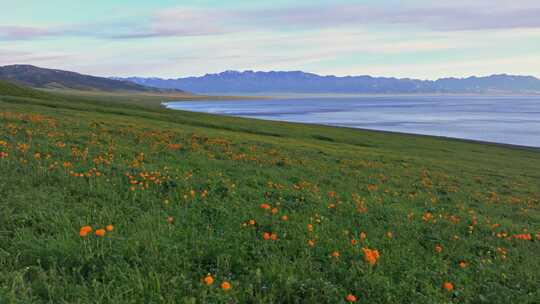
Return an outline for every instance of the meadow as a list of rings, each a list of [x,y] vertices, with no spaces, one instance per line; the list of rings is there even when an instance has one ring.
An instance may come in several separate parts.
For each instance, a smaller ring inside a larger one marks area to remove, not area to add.
[[[129,96],[84,96],[38,91],[0,83],[0,303],[540,303],[540,154],[538,150],[411,135],[225,117],[163,109],[156,105],[156,97],[139,96],[133,103]]]

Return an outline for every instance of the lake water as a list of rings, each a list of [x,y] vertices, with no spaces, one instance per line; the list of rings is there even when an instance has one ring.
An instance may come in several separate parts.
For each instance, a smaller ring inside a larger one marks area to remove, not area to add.
[[[308,123],[420,134],[442,136],[528,146],[540,147],[540,96],[503,97],[499,96],[394,96],[375,97],[357,96],[323,97],[281,98],[262,100],[171,102],[164,104],[167,108],[183,110],[261,119]]]

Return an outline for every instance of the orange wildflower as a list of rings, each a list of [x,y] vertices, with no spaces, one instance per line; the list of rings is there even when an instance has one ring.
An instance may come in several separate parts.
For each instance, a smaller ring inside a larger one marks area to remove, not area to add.
[[[459,263],[459,267],[463,269],[463,267],[464,269],[467,265],[465,261],[460,261]]]
[[[446,282],[443,284],[443,288],[448,291],[450,292],[454,290],[454,285],[450,282]]]
[[[206,285],[209,286],[213,284],[214,283],[214,279],[209,273],[203,280]]]
[[[278,238],[277,234],[273,233],[272,233],[270,237],[272,239],[270,240],[276,241]]]
[[[85,237],[89,234],[88,233],[92,231],[92,228],[89,226],[84,226],[80,228],[80,233],[79,233],[81,237]]]
[[[365,232],[361,232],[360,235],[359,234],[361,240],[364,241],[365,240],[367,236]]]
[[[351,239],[350,243],[351,241],[351,245],[353,245],[353,246],[357,245],[358,241],[355,239]]]
[[[308,245],[312,247],[315,245],[316,241],[314,240],[308,240]]]
[[[106,232],[105,229],[97,229],[95,233],[97,237],[98,236],[101,237],[105,236]]]
[[[346,301],[351,302],[355,302],[357,301],[357,297],[356,296],[352,294],[348,294],[346,297]]]
[[[263,235],[263,239],[265,240],[269,240],[271,238],[271,234],[267,232],[264,232]]]
[[[528,241],[532,240],[532,238],[531,234],[527,233],[525,234],[517,234],[513,235],[514,238],[519,239],[526,240],[530,240]]]
[[[271,208],[271,207],[270,205],[266,203],[262,203],[260,206],[261,209],[263,209],[267,210]]]
[[[378,188],[377,185],[373,184],[369,184],[367,187],[369,191],[377,191]]]
[[[255,225],[256,223],[256,221],[252,219],[253,220],[249,220],[249,225]]]
[[[278,211],[278,209],[276,208],[272,208],[271,211],[272,214],[276,214]]]
[[[281,218],[282,221],[288,221],[288,216],[287,215],[283,215]]]
[[[223,283],[222,281],[221,288],[223,291],[227,291],[231,289],[232,287],[232,286],[229,282],[225,281]]]
[[[339,258],[340,257],[340,253],[337,251],[333,251],[331,254],[331,256],[335,258]]]
[[[375,250],[364,247],[363,249],[364,255],[364,260],[370,264],[372,266],[374,266],[377,262],[380,257],[378,250]]]
[[[312,224],[308,224],[307,227],[308,231],[312,232],[313,230],[313,225]]]
[[[435,247],[435,252],[437,253],[441,253],[443,248],[442,247],[440,244],[437,244]]]
[[[107,225],[106,228],[107,231],[109,232],[113,231],[114,228],[113,225]]]

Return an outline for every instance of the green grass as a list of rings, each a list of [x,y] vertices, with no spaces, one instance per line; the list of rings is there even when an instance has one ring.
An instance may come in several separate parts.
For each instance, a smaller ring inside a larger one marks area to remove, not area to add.
[[[540,152],[532,150],[429,137],[214,116],[149,107],[157,99],[139,95],[131,106],[129,96],[92,97],[50,93],[36,94],[33,90],[9,87],[0,91],[0,303],[341,303],[351,293],[362,303],[538,303],[540,274]],[[379,250],[380,258],[373,267],[364,260],[363,247]],[[94,231],[112,223],[114,230],[103,237],[94,236]],[[86,237],[79,236],[79,228],[89,224],[94,230]],[[213,285],[207,287],[201,280],[209,273],[216,279]],[[233,285],[227,293],[218,287],[225,280]],[[264,232],[276,234],[278,240],[263,240]],[[517,234],[531,234],[532,241],[513,238]],[[451,282],[456,289],[447,292],[442,283]],[[265,202],[275,209],[275,214],[259,206]],[[436,245],[442,246],[442,252],[436,253]],[[361,241],[361,231],[368,237]]]

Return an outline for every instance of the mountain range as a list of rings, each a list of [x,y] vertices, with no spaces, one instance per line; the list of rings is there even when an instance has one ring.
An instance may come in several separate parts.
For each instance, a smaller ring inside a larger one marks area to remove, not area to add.
[[[8,81],[17,84],[37,88],[84,90],[87,91],[103,91],[150,92],[161,92],[165,90],[154,87],[148,87],[128,81],[118,80],[102,77],[90,76],[68,71],[42,68],[30,65],[10,65],[0,67],[0,80]],[[178,91],[176,88],[174,91]]]
[[[427,94],[431,93],[466,94],[540,94],[540,80],[531,76],[518,76],[503,74],[484,77],[452,78],[444,78],[436,80],[423,80],[404,78],[396,78],[361,76],[347,76],[343,77],[331,76],[322,76],[315,74],[298,71],[282,72],[226,71],[218,74],[209,74],[199,77],[191,77],[171,79],[132,77],[113,79],[128,81],[141,85],[166,89],[180,89],[197,93],[271,93],[275,92],[284,93],[352,93],[375,94]]]

